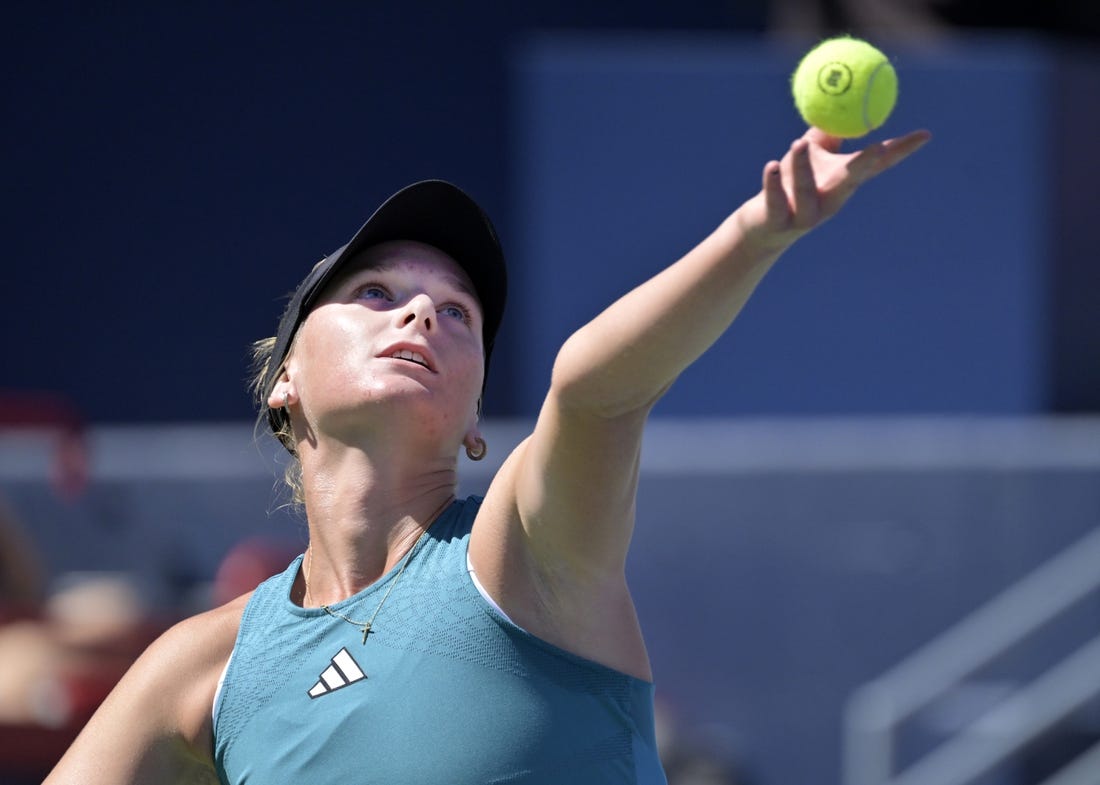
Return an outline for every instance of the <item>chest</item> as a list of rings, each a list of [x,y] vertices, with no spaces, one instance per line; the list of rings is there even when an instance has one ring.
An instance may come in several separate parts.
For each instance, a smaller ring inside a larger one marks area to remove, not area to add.
[[[539,782],[552,771],[554,779],[574,768],[573,782],[589,781],[582,771],[599,772],[597,781],[624,781],[632,767],[632,728],[629,708],[569,677],[532,673],[528,664],[506,656],[495,663],[458,645],[440,649],[424,645],[390,645],[372,635],[365,645],[350,626],[341,637],[331,635],[269,665],[265,678],[269,694],[253,703],[255,710],[240,723],[232,742],[218,752],[228,779],[233,782],[447,783]]]

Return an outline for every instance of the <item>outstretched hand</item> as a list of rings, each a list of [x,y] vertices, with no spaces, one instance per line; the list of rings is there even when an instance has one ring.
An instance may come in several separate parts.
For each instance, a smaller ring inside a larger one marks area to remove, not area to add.
[[[746,238],[765,249],[781,250],[809,231],[837,213],[861,185],[905,159],[926,143],[932,136],[926,131],[916,131],[898,138],[875,143],[848,154],[840,151],[842,140],[811,127],[800,139],[796,140],[781,161],[771,161],[764,167],[762,191],[738,210],[738,219]]]

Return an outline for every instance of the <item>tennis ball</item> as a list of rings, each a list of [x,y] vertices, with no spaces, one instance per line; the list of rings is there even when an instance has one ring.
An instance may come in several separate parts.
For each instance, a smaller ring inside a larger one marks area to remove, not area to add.
[[[893,110],[897,96],[897,76],[894,68],[884,54],[865,41],[847,36],[825,40],[805,55],[792,76],[791,85],[796,106],[805,121],[831,135],[844,138],[860,137],[882,125]]]

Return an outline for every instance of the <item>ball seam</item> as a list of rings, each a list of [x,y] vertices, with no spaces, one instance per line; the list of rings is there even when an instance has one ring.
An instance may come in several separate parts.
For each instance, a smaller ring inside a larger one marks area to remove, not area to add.
[[[889,64],[889,60],[883,60],[877,64],[868,79],[864,92],[862,102],[862,116],[864,127],[868,132],[875,129],[871,122],[869,106],[873,90],[874,83],[877,76],[884,66]]]

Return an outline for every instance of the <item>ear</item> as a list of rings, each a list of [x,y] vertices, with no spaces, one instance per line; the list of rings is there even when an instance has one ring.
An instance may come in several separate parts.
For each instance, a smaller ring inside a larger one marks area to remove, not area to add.
[[[468,453],[471,451],[476,452],[484,450],[485,444],[483,437],[478,424],[481,407],[481,400],[479,398],[475,412],[471,416],[465,435],[462,442]]]
[[[480,446],[484,444],[484,439],[482,434],[478,428],[475,426],[468,431],[463,440],[463,446],[468,449],[472,449],[476,451]]]
[[[298,399],[295,385],[291,380],[285,368],[278,378],[267,400],[268,407],[272,409],[287,408],[292,403],[296,403]]]

